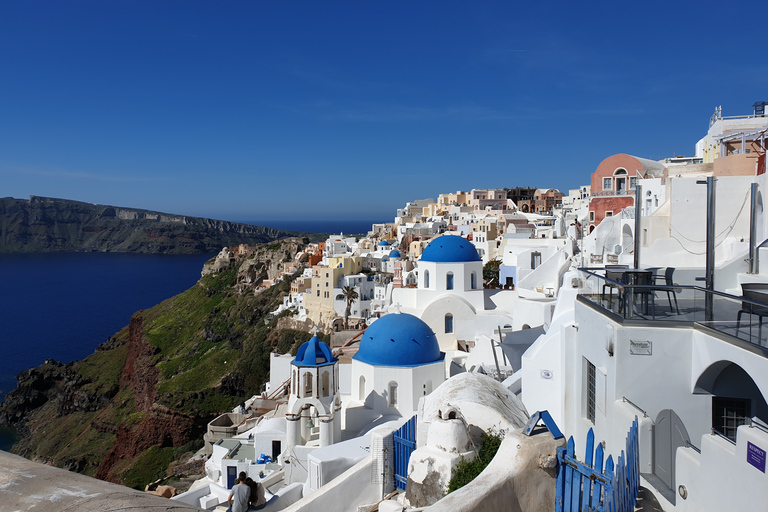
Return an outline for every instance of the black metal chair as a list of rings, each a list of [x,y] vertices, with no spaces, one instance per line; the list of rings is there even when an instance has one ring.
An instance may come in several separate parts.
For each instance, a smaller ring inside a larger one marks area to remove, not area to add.
[[[762,329],[763,318],[768,316],[768,304],[765,304],[768,297],[768,283],[741,283],[743,297],[752,301],[761,303],[766,305],[753,304],[755,303],[742,301],[742,307],[738,313],[737,317],[736,336],[738,336],[742,314],[746,313],[750,315],[757,315],[759,324],[758,331],[758,340],[762,339],[761,333]]]
[[[677,290],[674,288],[676,285],[673,280],[673,276],[675,269],[674,267],[667,267],[663,276],[658,275],[654,275],[654,284],[659,284],[658,279],[663,279],[663,285],[667,288],[658,291],[667,293],[670,310],[673,311],[672,300],[674,297],[674,309],[680,316],[680,312],[676,296]]]
[[[628,269],[628,265],[605,265],[605,278],[625,284],[623,281],[624,277],[622,273],[618,272],[612,272],[612,270]],[[606,282],[602,285],[601,303],[604,299],[606,287],[609,289],[609,308],[611,307],[613,290],[617,288],[617,287],[614,283]]]
[[[643,306],[643,314],[648,314],[649,304],[653,304],[653,315],[655,318],[655,311],[654,292],[652,287],[653,281],[653,272],[632,272],[626,274],[625,284],[638,286],[638,288],[631,288],[631,292],[634,298],[640,297],[640,305]],[[626,290],[624,295],[625,309],[628,298]]]

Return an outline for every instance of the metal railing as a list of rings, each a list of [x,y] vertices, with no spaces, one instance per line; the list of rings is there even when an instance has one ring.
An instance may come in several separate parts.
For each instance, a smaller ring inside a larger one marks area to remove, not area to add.
[[[625,402],[629,404],[639,411],[643,413],[643,417],[648,417],[647,412],[634,403],[625,397],[623,395],[622,398],[623,402]]]
[[[697,328],[706,328],[761,348],[768,348],[768,290],[766,290],[766,303],[744,297],[711,290],[697,286],[656,284],[644,285],[621,282],[605,277],[605,268],[580,267],[579,300],[589,303],[621,320],[647,321],[662,325],[687,325]]]
[[[768,425],[766,425],[759,421],[755,421],[753,420],[755,419],[749,418],[748,423],[749,427],[752,428],[757,428],[762,431],[768,433]]]
[[[691,441],[686,440],[686,447],[691,448],[698,453],[701,454],[701,449],[691,443],[689,442]]]
[[[737,444],[735,440],[729,437],[723,433],[719,431],[712,427],[711,431],[711,435],[722,438],[723,439],[734,445],[736,445]]]

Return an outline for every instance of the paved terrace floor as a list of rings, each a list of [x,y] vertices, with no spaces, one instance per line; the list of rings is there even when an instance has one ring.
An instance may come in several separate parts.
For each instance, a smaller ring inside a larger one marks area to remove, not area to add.
[[[131,512],[144,511],[161,512],[198,511],[202,509],[82,475],[31,461],[0,450],[0,512],[10,511],[57,512],[105,512],[118,511]]]

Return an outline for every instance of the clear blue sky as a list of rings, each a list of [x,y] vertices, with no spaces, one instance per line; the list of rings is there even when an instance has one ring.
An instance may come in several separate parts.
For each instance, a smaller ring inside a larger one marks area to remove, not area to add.
[[[676,154],[691,155],[717,104],[725,115],[751,114],[753,102],[768,100],[768,65],[765,56],[764,10],[759,2],[608,2],[332,1],[44,1],[0,2],[0,196],[40,195],[233,220],[269,221],[286,212],[290,218],[337,219],[352,215],[365,219],[391,219],[404,202],[452,191],[486,187],[539,186],[566,190],[589,182],[590,174],[605,157],[622,152],[655,159]]]

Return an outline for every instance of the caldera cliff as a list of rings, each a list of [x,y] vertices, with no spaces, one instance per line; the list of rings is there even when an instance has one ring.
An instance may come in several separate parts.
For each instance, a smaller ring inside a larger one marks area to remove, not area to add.
[[[88,251],[169,254],[216,253],[221,247],[243,244],[254,245],[269,242],[299,233],[270,228],[210,219],[169,214],[138,209],[93,204],[63,199],[31,196],[29,200],[0,197],[0,253],[25,252],[65,252]]]

